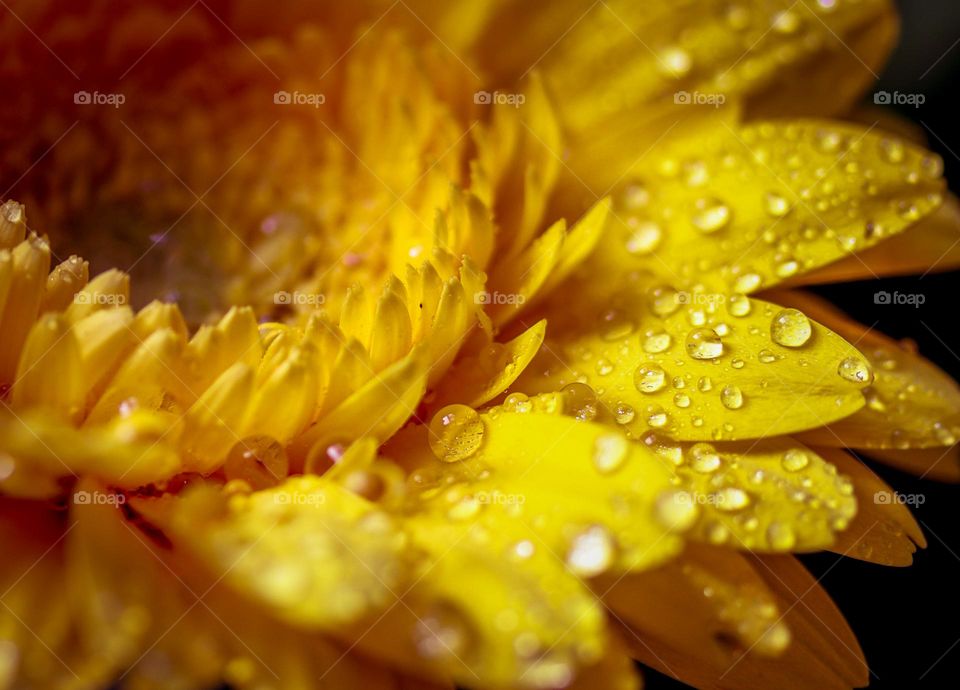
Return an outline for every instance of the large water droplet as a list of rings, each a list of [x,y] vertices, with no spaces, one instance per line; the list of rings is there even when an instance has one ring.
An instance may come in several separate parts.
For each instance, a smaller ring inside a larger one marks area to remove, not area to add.
[[[664,388],[667,379],[667,375],[663,368],[654,363],[649,363],[638,366],[634,373],[634,383],[637,390],[643,393],[654,393]]]
[[[652,221],[640,221],[635,223],[630,223],[632,230],[627,238],[626,244],[626,248],[628,252],[634,255],[645,255],[654,251],[661,241],[663,234],[661,227],[656,223]]]
[[[785,347],[795,348],[800,347],[808,342],[812,334],[812,326],[808,318],[799,310],[788,308],[782,310],[775,315],[771,324],[771,336],[774,342]]]
[[[740,409],[744,403],[744,397],[740,389],[737,386],[729,385],[723,388],[721,392],[721,403],[727,408],[733,410]]]
[[[691,331],[688,335],[686,341],[686,348],[689,355],[695,359],[704,360],[710,360],[715,359],[721,356],[723,352],[723,345],[721,339],[712,329],[706,328],[699,328]]]
[[[567,565],[574,573],[581,577],[592,577],[600,574],[607,570],[613,563],[615,558],[615,548],[612,537],[604,527],[597,525],[588,528],[576,536],[572,542],[566,558]]]
[[[725,228],[730,222],[732,214],[728,206],[718,199],[709,197],[699,199],[695,205],[695,210],[691,218],[693,225],[700,231],[706,234],[711,234]]]
[[[590,421],[596,418],[599,411],[599,402],[595,392],[589,385],[577,382],[566,385],[562,390],[564,401],[564,412],[582,421]]]
[[[873,381],[873,373],[871,368],[865,360],[859,357],[854,356],[846,358],[839,363],[838,370],[838,374],[844,379],[851,382],[868,384]]]
[[[695,523],[699,514],[699,509],[692,495],[685,491],[677,490],[663,493],[657,498],[654,515],[657,521],[666,529],[676,532],[682,532],[690,529]]]
[[[781,464],[784,469],[789,472],[797,472],[808,466],[809,462],[808,454],[804,450],[797,448],[791,448],[784,453],[781,460]]]
[[[593,460],[594,465],[601,474],[609,474],[614,472],[622,466],[629,454],[629,442],[623,435],[615,433],[607,433],[598,437],[595,442]]]
[[[453,404],[443,408],[435,414],[429,425],[429,444],[436,457],[443,462],[453,463],[467,459],[477,451],[482,443],[485,429],[483,420],[475,410],[463,404]]]

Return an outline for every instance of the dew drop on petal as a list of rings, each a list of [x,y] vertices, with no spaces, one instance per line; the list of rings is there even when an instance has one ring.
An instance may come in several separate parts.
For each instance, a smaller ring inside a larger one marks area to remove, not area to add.
[[[667,379],[667,375],[663,368],[654,363],[649,363],[638,366],[634,373],[634,384],[638,391],[649,394],[657,392],[664,388]]]
[[[618,433],[605,433],[596,439],[593,456],[593,464],[600,474],[609,474],[614,472],[622,466],[629,454],[629,441],[622,435]]]
[[[764,200],[764,208],[769,215],[775,218],[781,218],[785,216],[789,213],[791,208],[788,200],[783,196],[778,193],[770,192],[765,195]]]
[[[668,316],[676,312],[680,305],[679,293],[674,289],[668,286],[658,286],[650,290],[649,295],[651,309],[657,316]]]
[[[812,326],[808,318],[799,310],[788,308],[782,310],[775,315],[771,323],[771,339],[781,346],[793,348],[801,347],[808,342],[812,334]]]
[[[652,354],[660,353],[668,350],[672,343],[672,338],[669,333],[660,331],[647,336],[644,341],[643,348],[645,352]]]
[[[599,402],[595,391],[588,385],[578,382],[566,385],[562,390],[564,401],[564,412],[581,421],[591,421],[597,417],[599,410]]]
[[[443,408],[435,414],[429,425],[429,441],[432,451],[439,460],[450,463],[462,461],[473,455],[479,448],[483,440],[485,429],[483,420],[473,408],[460,404],[453,404]]]
[[[695,210],[691,218],[694,227],[704,234],[712,234],[725,228],[731,221],[732,214],[728,206],[717,198],[700,198],[695,205]]]
[[[680,490],[663,492],[656,500],[654,508],[655,519],[665,528],[674,532],[681,532],[689,530],[695,523],[699,515],[699,507],[690,493]]]
[[[740,409],[744,403],[744,397],[739,387],[732,385],[728,385],[723,388],[720,395],[721,402],[727,409],[734,410]]]
[[[750,497],[748,493],[737,487],[725,487],[714,494],[716,508],[721,511],[726,512],[733,512],[742,510],[750,504]]]
[[[592,577],[603,573],[613,564],[615,557],[615,548],[612,537],[604,527],[598,525],[587,528],[573,539],[566,557],[566,562],[569,568],[577,575],[583,577]]]
[[[856,383],[870,384],[873,380],[873,373],[871,368],[865,360],[859,357],[847,357],[839,363],[838,370],[838,374],[844,379]]]
[[[688,335],[686,341],[686,348],[689,355],[695,359],[704,360],[710,360],[715,359],[721,356],[723,352],[723,345],[719,336],[711,328],[699,328],[691,331]]]
[[[287,477],[289,470],[289,463],[283,447],[277,440],[269,436],[259,435],[245,438],[235,443],[228,453],[224,466],[224,471],[228,480],[244,480],[253,490],[260,490],[277,485]]]
[[[661,241],[663,233],[661,227],[656,223],[652,221],[641,221],[632,226],[632,230],[627,238],[626,244],[626,248],[629,253],[635,255],[644,255],[649,254],[654,251]]]
[[[691,447],[689,451],[691,467],[697,472],[708,474],[714,472],[721,466],[722,462],[720,456],[712,445],[705,443],[698,443]]]
[[[728,303],[728,312],[735,317],[742,317],[749,314],[752,306],[749,297],[743,294],[735,294],[730,296]]]
[[[784,453],[781,460],[781,464],[784,469],[789,472],[797,472],[807,467],[809,463],[809,459],[808,454],[804,450],[797,448],[791,448]]]

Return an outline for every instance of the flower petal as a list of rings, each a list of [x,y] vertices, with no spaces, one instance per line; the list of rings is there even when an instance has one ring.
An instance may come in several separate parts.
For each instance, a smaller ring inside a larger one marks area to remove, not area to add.
[[[898,233],[936,209],[943,199],[942,163],[938,157],[908,143],[852,125],[814,120],[762,122],[735,129],[723,123],[701,138],[675,136],[658,147],[619,188],[615,195],[613,218],[591,264],[604,281],[612,281],[643,269],[679,289],[703,285],[706,291],[752,293],[868,248]]]
[[[847,528],[857,511],[857,502],[850,479],[839,475],[835,467],[804,446],[789,439],[767,439],[749,443],[699,444],[677,444],[657,438],[651,433],[643,441],[658,454],[674,463],[679,480],[677,490],[663,495],[659,500],[662,510],[694,522],[689,532],[690,538],[756,552],[808,551],[828,547],[835,541],[837,533]]]
[[[736,440],[764,437],[818,427],[853,413],[863,405],[860,382],[847,380],[837,373],[840,362],[859,355],[855,348],[825,327],[790,312],[785,317],[776,305],[740,296],[701,300],[699,293],[680,293],[668,288],[653,288],[644,304],[635,290],[627,289],[605,307],[609,310],[592,324],[586,323],[576,302],[559,304],[547,311],[555,335],[549,335],[540,353],[513,388],[528,393],[560,390],[563,386],[577,382],[589,385],[609,411],[625,410],[624,427],[637,436],[651,428],[680,440]],[[795,335],[792,324],[803,327]]]
[[[846,529],[839,533],[835,542],[828,550],[842,555],[884,565],[907,566],[911,564],[916,547],[926,548],[926,541],[920,528],[907,507],[898,501],[896,492],[877,476],[863,463],[845,451],[833,448],[818,448],[817,452],[852,480],[858,507],[857,515]]]
[[[807,431],[802,437],[805,442],[821,445],[869,449],[878,448],[895,449],[944,447],[955,445],[960,437],[960,386],[933,364],[920,356],[909,346],[901,346],[888,338],[851,320],[834,307],[812,295],[801,292],[783,292],[773,296],[779,302],[796,305],[833,327],[842,335],[854,341],[872,365],[873,379],[864,391],[867,405],[848,418],[829,423],[825,428]]]

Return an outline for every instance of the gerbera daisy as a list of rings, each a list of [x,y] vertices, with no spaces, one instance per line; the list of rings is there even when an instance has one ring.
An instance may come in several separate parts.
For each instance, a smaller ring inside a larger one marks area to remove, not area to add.
[[[700,688],[845,687],[866,685],[869,671],[855,637],[828,595],[791,554],[826,550],[881,564],[906,566],[925,539],[904,504],[874,498],[891,489],[847,449],[921,473],[956,479],[960,389],[933,364],[796,287],[956,265],[957,202],[945,192],[941,162],[888,116],[851,112],[892,44],[897,20],[885,0],[601,2],[436,4],[417,0],[275,7],[201,0],[188,7],[10,7],[0,26],[4,73],[22,83],[20,108],[5,112],[3,168],[19,195],[0,206],[0,544],[0,688],[264,688],[636,688],[641,683],[633,658]]]

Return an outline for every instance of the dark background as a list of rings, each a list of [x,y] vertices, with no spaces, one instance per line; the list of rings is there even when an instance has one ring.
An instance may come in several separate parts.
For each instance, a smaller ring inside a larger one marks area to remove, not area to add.
[[[888,568],[826,553],[802,558],[846,616],[862,646],[871,671],[870,689],[959,688],[960,664],[960,487],[924,480],[872,463],[871,467],[899,493],[925,495],[925,503],[913,510],[928,540],[928,549],[918,552],[910,568]],[[960,193],[960,112],[956,108],[960,78],[960,3],[955,0],[899,0],[903,28],[900,43],[882,75],[877,90],[922,93],[927,99],[921,107],[902,106],[897,112],[927,130],[928,147],[943,157],[948,184],[954,193]],[[875,281],[849,283],[815,290],[861,321],[895,338],[911,338],[919,344],[920,352],[960,380],[960,340],[956,336],[960,305],[960,273],[952,273],[886,280],[884,290],[924,294],[927,300],[921,307],[874,305]],[[653,690],[688,687],[666,677],[645,669],[648,689]]]

